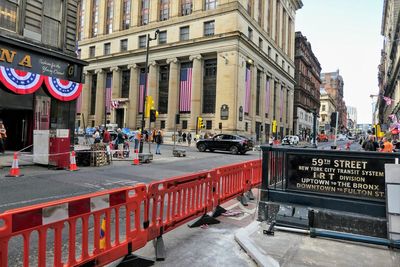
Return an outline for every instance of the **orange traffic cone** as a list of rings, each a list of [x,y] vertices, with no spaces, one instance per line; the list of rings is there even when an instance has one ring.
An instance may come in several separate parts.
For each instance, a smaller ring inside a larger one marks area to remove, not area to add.
[[[7,177],[19,177],[24,175],[20,173],[20,171],[18,161],[18,153],[16,152],[15,151],[13,159],[12,166],[8,175],[5,176]]]
[[[138,149],[136,149],[134,150],[135,156],[133,160],[133,165],[139,165],[140,161],[139,163],[139,158]]]
[[[72,151],[70,154],[70,164],[69,171],[78,171],[78,169],[76,163],[75,151]]]

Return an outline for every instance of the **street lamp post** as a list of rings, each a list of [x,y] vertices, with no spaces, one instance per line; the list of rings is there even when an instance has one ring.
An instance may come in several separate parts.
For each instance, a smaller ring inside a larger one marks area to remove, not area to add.
[[[155,37],[153,38],[150,37],[150,34],[147,34],[146,52],[145,69],[144,86],[142,102],[143,103],[142,108],[142,114],[141,127],[142,137],[140,140],[139,153],[142,153],[143,151],[143,134],[145,126],[145,109],[147,89],[148,68],[149,48],[149,44],[151,40],[156,40],[159,33],[159,32],[158,28],[155,32]]]
[[[316,140],[317,136],[317,109],[314,109],[312,110],[313,114],[313,147],[316,148],[317,148]]]

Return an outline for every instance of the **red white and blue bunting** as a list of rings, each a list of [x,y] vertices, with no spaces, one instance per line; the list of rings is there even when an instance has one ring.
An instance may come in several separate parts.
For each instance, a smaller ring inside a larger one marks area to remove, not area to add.
[[[62,80],[57,78],[51,77],[46,77],[45,79],[45,83],[49,91],[49,92],[53,97],[62,101],[70,101],[76,99],[80,94],[82,90],[82,84],[66,80]]]
[[[39,89],[42,84],[43,80],[43,76],[41,75],[28,72],[0,66],[0,81],[10,90],[17,94],[30,94],[34,92]]]
[[[78,98],[81,93],[82,89],[82,84],[70,81],[42,75],[33,73],[0,66],[0,81],[4,84],[6,88],[17,94],[31,94],[38,90],[41,86],[44,80],[47,87],[49,93],[55,98],[62,101],[70,101]]]

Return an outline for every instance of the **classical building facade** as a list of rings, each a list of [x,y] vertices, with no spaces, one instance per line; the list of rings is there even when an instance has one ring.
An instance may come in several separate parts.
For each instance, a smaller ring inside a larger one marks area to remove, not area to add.
[[[311,45],[307,40],[308,39],[299,32],[295,32],[295,76],[296,82],[294,100],[294,133],[305,137],[312,133],[313,125],[313,119],[314,113],[318,113],[320,106],[320,94],[321,78],[320,80],[321,68],[320,63],[313,53]]]
[[[292,132],[294,76],[294,34],[295,12],[303,6],[301,0],[183,0],[179,1],[157,0],[83,0],[79,12],[81,20],[79,28],[79,54],[91,64],[85,68],[86,80],[82,101],[81,113],[76,117],[82,127],[84,119],[88,126],[103,124],[105,115],[108,121],[116,123],[121,127],[137,128],[141,125],[142,89],[145,82],[144,75],[147,33],[153,38],[155,31],[160,30],[157,39],[150,42],[148,81],[148,94],[152,96],[159,114],[155,127],[163,129],[167,132],[174,130],[175,114],[180,114],[180,124],[177,128],[186,131],[195,131],[197,118],[201,116],[206,127],[205,131],[216,132],[238,133],[253,137],[257,140],[265,140],[272,132],[272,121],[276,121],[279,136]],[[106,88],[111,88],[111,97],[106,96]],[[111,99],[112,107],[107,106]]]
[[[339,129],[343,129],[347,128],[347,110],[346,105],[344,99],[344,82],[342,77],[339,73],[339,70],[334,72],[324,73],[321,74],[322,86],[328,94],[332,97],[335,102],[336,111],[339,112],[338,125]]]
[[[383,8],[381,33],[384,37],[384,43],[381,52],[381,61],[379,67],[378,77],[379,93],[375,96],[377,101],[376,111],[377,119],[374,123],[384,124],[390,127],[383,127],[389,129],[397,126],[391,116],[395,114],[397,118],[400,118],[400,86],[399,82],[400,68],[400,54],[398,48],[400,41],[398,33],[400,29],[399,13],[400,9],[400,0],[385,0]]]
[[[336,106],[334,98],[329,94],[327,92],[324,88],[320,88],[320,106],[319,115],[320,113],[319,120],[319,131],[323,131],[327,132],[331,129],[330,125],[331,119],[331,114],[336,111]]]

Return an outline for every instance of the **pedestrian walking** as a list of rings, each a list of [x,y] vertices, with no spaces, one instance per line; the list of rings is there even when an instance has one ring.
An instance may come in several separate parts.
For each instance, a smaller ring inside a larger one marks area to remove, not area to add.
[[[389,139],[385,137],[384,137],[382,141],[383,141],[383,143],[381,148],[381,152],[383,152],[392,153],[393,151],[393,143],[392,145],[390,137]]]
[[[192,139],[192,135],[189,131],[187,134],[187,138],[188,146],[192,145],[191,144]]]
[[[182,134],[183,143],[186,143],[186,140],[187,134],[185,133]]]
[[[156,154],[157,154],[161,155],[160,150],[161,143],[163,142],[163,138],[161,134],[161,131],[158,131],[157,135],[155,136],[156,148]]]
[[[5,154],[5,141],[7,137],[5,125],[4,125],[2,120],[0,118],[0,153]]]
[[[363,143],[362,148],[366,151],[377,151],[379,147],[379,145],[375,140],[373,135],[369,135],[367,140]]]
[[[118,135],[117,133],[116,143],[118,151],[118,158],[123,159],[124,145],[125,140],[124,139],[124,135],[119,127],[117,130]]]
[[[100,143],[101,139],[100,134],[99,127],[95,127],[95,131],[93,135],[94,141],[94,143]]]
[[[139,148],[139,144],[141,136],[140,130],[138,127],[137,129],[134,133],[134,148],[135,150]]]

